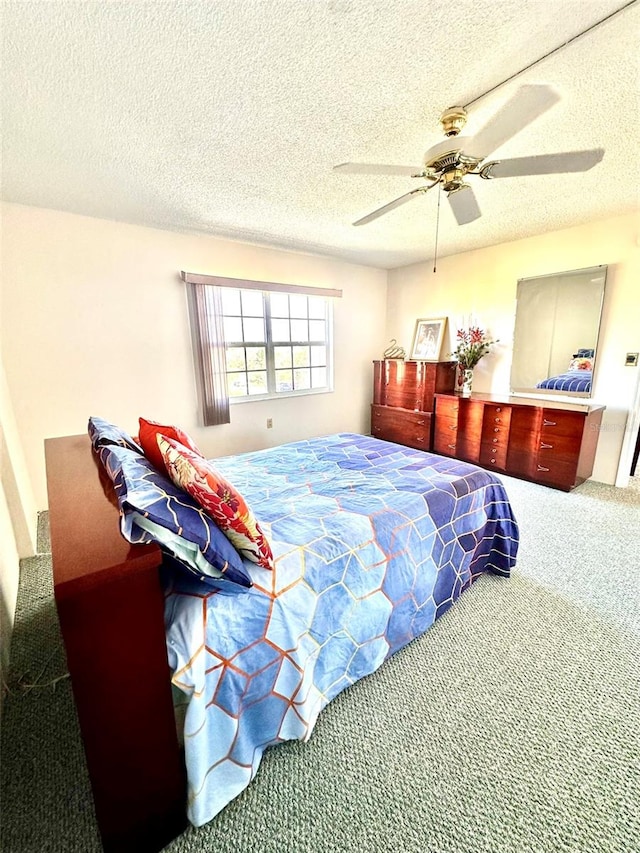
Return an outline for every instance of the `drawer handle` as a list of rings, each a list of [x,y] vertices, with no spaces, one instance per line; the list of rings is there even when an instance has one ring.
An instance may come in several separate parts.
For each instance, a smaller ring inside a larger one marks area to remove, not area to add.
[[[496,460],[494,459],[489,460],[491,461],[491,464],[495,464],[496,462]]]
[[[494,444],[499,442],[497,438],[493,438],[492,441]]]
[[[542,442],[540,444],[540,449],[553,449],[554,445]]]
[[[494,432],[500,432],[500,430],[497,426],[495,429],[494,427]]]
[[[451,449],[455,449],[455,444],[448,444],[447,446]]]
[[[417,425],[424,425],[425,423],[425,421],[423,420],[419,420],[418,422],[417,420]]]
[[[451,425],[449,427],[450,430],[454,430],[455,431],[457,430],[457,426]]]
[[[557,422],[555,422],[545,419],[543,419],[543,426],[553,426],[557,425]]]
[[[424,440],[424,438],[422,437],[416,437],[416,440],[419,442],[423,442]]]
[[[537,467],[537,471],[545,472],[549,472],[550,469],[546,467],[542,466],[538,464]]]
[[[498,413],[501,412],[501,407],[497,407],[495,411]]]
[[[497,423],[501,423],[501,419],[499,418],[495,418],[495,422]]]

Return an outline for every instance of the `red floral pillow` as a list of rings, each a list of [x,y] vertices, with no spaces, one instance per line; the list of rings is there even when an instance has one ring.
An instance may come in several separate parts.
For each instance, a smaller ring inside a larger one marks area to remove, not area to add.
[[[273,569],[273,555],[270,546],[251,511],[240,493],[214,469],[211,464],[200,455],[183,446],[178,442],[160,434],[157,436],[158,447],[169,475],[173,482],[195,499],[217,524],[241,555],[267,569]]]
[[[583,357],[575,357],[572,361],[569,367],[569,371],[588,370],[593,370],[593,362],[591,358]]]
[[[200,452],[189,435],[177,427],[170,425],[163,425],[154,421],[147,420],[141,417],[139,421],[139,433],[138,440],[147,458],[161,474],[168,473],[158,445],[158,435],[175,440],[195,453],[201,456]]]

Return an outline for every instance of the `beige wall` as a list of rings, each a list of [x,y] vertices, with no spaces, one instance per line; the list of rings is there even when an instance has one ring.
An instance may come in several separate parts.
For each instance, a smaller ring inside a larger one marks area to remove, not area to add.
[[[19,559],[36,553],[36,508],[23,454],[21,441],[15,420],[6,382],[2,360],[0,357],[0,673],[5,679],[9,660],[10,639],[13,625],[19,580]]]
[[[8,510],[12,525],[17,551],[20,558],[34,555],[36,547],[36,522],[37,508],[24,455],[21,434],[16,421],[2,360],[0,358],[0,473]]]
[[[4,205],[3,354],[7,380],[37,507],[46,508],[43,442],[46,437],[85,432],[88,416],[98,414],[135,432],[139,416],[176,423],[192,434],[205,456],[217,456],[338,431],[368,431],[373,359],[378,357],[384,340],[387,272],[332,259],[269,249],[203,236],[185,235],[17,205]],[[334,303],[335,387],[334,393],[233,405],[230,425],[209,428],[199,426],[185,287],[178,277],[181,269],[225,276],[340,288],[345,295]],[[273,429],[266,430],[266,417],[273,418]]]
[[[43,442],[47,436],[84,432],[89,414],[100,415],[135,431],[138,415],[177,422],[192,434],[206,455],[213,456],[273,445],[303,437],[343,430],[367,431],[371,384],[371,363],[392,336],[409,349],[417,317],[450,317],[443,353],[450,351],[455,324],[472,313],[502,342],[476,368],[475,390],[508,392],[517,278],[600,264],[609,264],[594,400],[607,406],[593,477],[614,483],[628,415],[638,383],[638,370],[624,367],[624,353],[640,349],[639,253],[636,218],[626,216],[441,259],[435,275],[429,263],[394,270],[387,272],[339,261],[200,236],[178,234],[17,205],[3,205],[3,356],[11,402],[37,509],[46,507]],[[208,428],[199,425],[184,285],[177,278],[180,269],[243,277],[343,288],[344,298],[335,303],[335,345],[337,359],[334,394],[233,405],[231,425]],[[266,417],[273,418],[274,429],[266,430]]]
[[[9,662],[10,642],[14,618],[17,595],[19,575],[19,558],[3,485],[0,482],[0,674],[2,688],[1,695],[4,696],[4,685],[6,681]],[[1,712],[1,698],[0,700],[0,714]]]
[[[391,271],[389,277],[386,338],[395,337],[409,351],[416,318],[448,316],[448,338],[443,345],[443,355],[452,350],[456,325],[473,315],[501,342],[475,369],[474,391],[508,393],[517,279],[603,264],[609,264],[593,400],[607,406],[600,436],[593,478],[606,483],[615,483],[629,414],[633,407],[638,379],[638,369],[624,366],[626,352],[640,351],[640,254],[637,216],[628,215],[440,259],[434,275],[432,263],[419,264]],[[625,443],[625,454],[631,443],[628,439]]]

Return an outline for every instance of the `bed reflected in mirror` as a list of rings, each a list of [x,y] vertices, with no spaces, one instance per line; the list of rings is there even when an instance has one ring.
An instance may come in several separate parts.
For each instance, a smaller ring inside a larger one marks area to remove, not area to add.
[[[604,265],[531,278],[518,279],[517,300],[511,379],[511,392],[515,394],[545,394],[589,398],[592,393],[602,306],[607,269]]]

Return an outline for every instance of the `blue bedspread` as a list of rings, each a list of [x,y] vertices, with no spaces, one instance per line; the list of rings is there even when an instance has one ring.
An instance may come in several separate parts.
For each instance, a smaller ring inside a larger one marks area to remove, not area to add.
[[[212,461],[216,468],[243,493],[273,547],[276,563],[273,573],[246,562],[255,586],[245,593],[205,592],[198,582],[174,578],[169,585],[166,602],[168,648],[174,683],[189,695],[184,734],[189,790],[188,814],[195,826],[207,822],[251,782],[266,746],[290,739],[308,739],[321,709],[342,690],[378,668],[386,658],[428,629],[484,570],[508,576],[515,561],[519,533],[503,485],[494,475],[474,466],[364,436],[340,434]]]
[[[537,384],[536,387],[542,389],[570,392],[590,392],[592,383],[592,371],[581,370],[571,371],[548,378]]]

